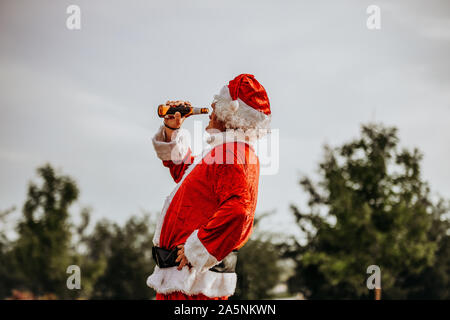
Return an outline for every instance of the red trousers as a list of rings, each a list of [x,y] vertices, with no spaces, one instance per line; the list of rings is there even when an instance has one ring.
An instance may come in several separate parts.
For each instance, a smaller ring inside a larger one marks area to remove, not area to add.
[[[163,294],[157,293],[156,296],[156,300],[227,300],[229,296],[211,298],[206,296],[202,294],[192,295],[187,295],[181,292],[176,291],[178,292],[174,292],[167,294]]]

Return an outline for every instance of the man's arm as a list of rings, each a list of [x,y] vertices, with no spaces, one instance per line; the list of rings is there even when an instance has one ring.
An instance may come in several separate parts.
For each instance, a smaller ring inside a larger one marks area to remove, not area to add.
[[[178,183],[181,179],[188,166],[192,163],[193,159],[189,145],[189,138],[186,133],[180,128],[185,118],[178,112],[174,115],[167,115],[164,119],[164,125],[160,127],[158,131],[152,139],[153,145],[158,156],[163,162],[164,166],[169,168],[174,181]],[[179,103],[185,103],[182,101],[172,102],[171,100],[166,103],[178,104]],[[175,130],[170,128],[178,128]]]

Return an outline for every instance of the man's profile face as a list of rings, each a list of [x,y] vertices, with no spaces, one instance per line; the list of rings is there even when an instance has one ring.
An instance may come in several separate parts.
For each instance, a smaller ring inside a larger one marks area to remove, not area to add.
[[[205,131],[225,131],[225,127],[221,121],[217,119],[217,117],[215,113],[215,103],[214,101],[211,105],[211,106],[213,110],[209,117],[210,120],[207,127],[206,126]]]

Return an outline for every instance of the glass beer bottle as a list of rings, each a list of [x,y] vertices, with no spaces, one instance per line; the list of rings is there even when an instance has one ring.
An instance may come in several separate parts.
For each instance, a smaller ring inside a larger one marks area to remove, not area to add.
[[[176,112],[180,112],[182,118],[183,117],[187,117],[193,115],[204,114],[208,114],[210,109],[206,108],[196,108],[189,105],[182,104],[177,106],[163,104],[158,106],[158,117],[163,118],[167,115],[174,115]]]

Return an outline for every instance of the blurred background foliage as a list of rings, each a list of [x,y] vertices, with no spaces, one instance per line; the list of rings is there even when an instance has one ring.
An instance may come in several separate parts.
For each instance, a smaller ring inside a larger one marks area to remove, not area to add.
[[[72,219],[76,214],[68,210],[77,199],[79,191],[74,180],[57,172],[51,165],[47,164],[37,169],[40,184],[31,182],[28,187],[28,192],[21,216],[15,227],[18,237],[14,241],[8,240],[8,230],[0,230],[0,299],[152,299],[156,293],[146,285],[146,279],[152,272],[155,265],[151,256],[152,240],[155,227],[149,213],[138,216],[131,216],[122,227],[106,219],[99,220],[90,232],[86,232],[90,224],[90,210],[84,207],[79,214],[81,222],[77,225],[73,224]],[[240,252],[238,268],[240,285],[234,298],[249,299],[271,297],[269,291],[277,283],[281,269],[275,264],[266,264],[267,259],[274,261],[278,260],[277,252],[270,242],[255,235]],[[66,281],[69,276],[66,272],[68,265],[78,265],[81,269],[81,290],[69,290],[66,285]],[[14,208],[0,212],[0,219],[4,221]],[[265,281],[258,281],[263,277]]]
[[[372,293],[366,288],[366,270],[369,265],[378,265],[381,269],[383,299],[449,299],[450,276],[449,202],[431,193],[428,184],[422,180],[420,168],[421,154],[418,150],[400,149],[397,129],[381,125],[370,124],[362,126],[360,137],[339,147],[325,146],[325,153],[318,170],[319,181],[315,182],[305,176],[299,182],[310,199],[304,208],[291,206],[293,215],[304,237],[301,241],[295,236],[262,233],[257,226],[265,215],[255,218],[255,230],[249,242],[240,250],[237,267],[238,280],[236,292],[232,299],[259,299],[295,297],[301,296],[310,299],[372,299]],[[145,284],[154,267],[151,254],[154,225],[150,213],[130,217],[123,226],[103,218],[90,228],[90,209],[84,208],[78,213],[73,212],[73,205],[78,201],[79,190],[75,181],[47,164],[37,169],[39,183],[30,182],[20,218],[15,223],[16,237],[11,241],[11,229],[5,221],[16,209],[12,208],[0,211],[0,299],[152,299],[156,293]],[[81,290],[67,290],[67,267],[73,264],[81,267]],[[80,224],[72,223],[75,217],[79,218]]]

